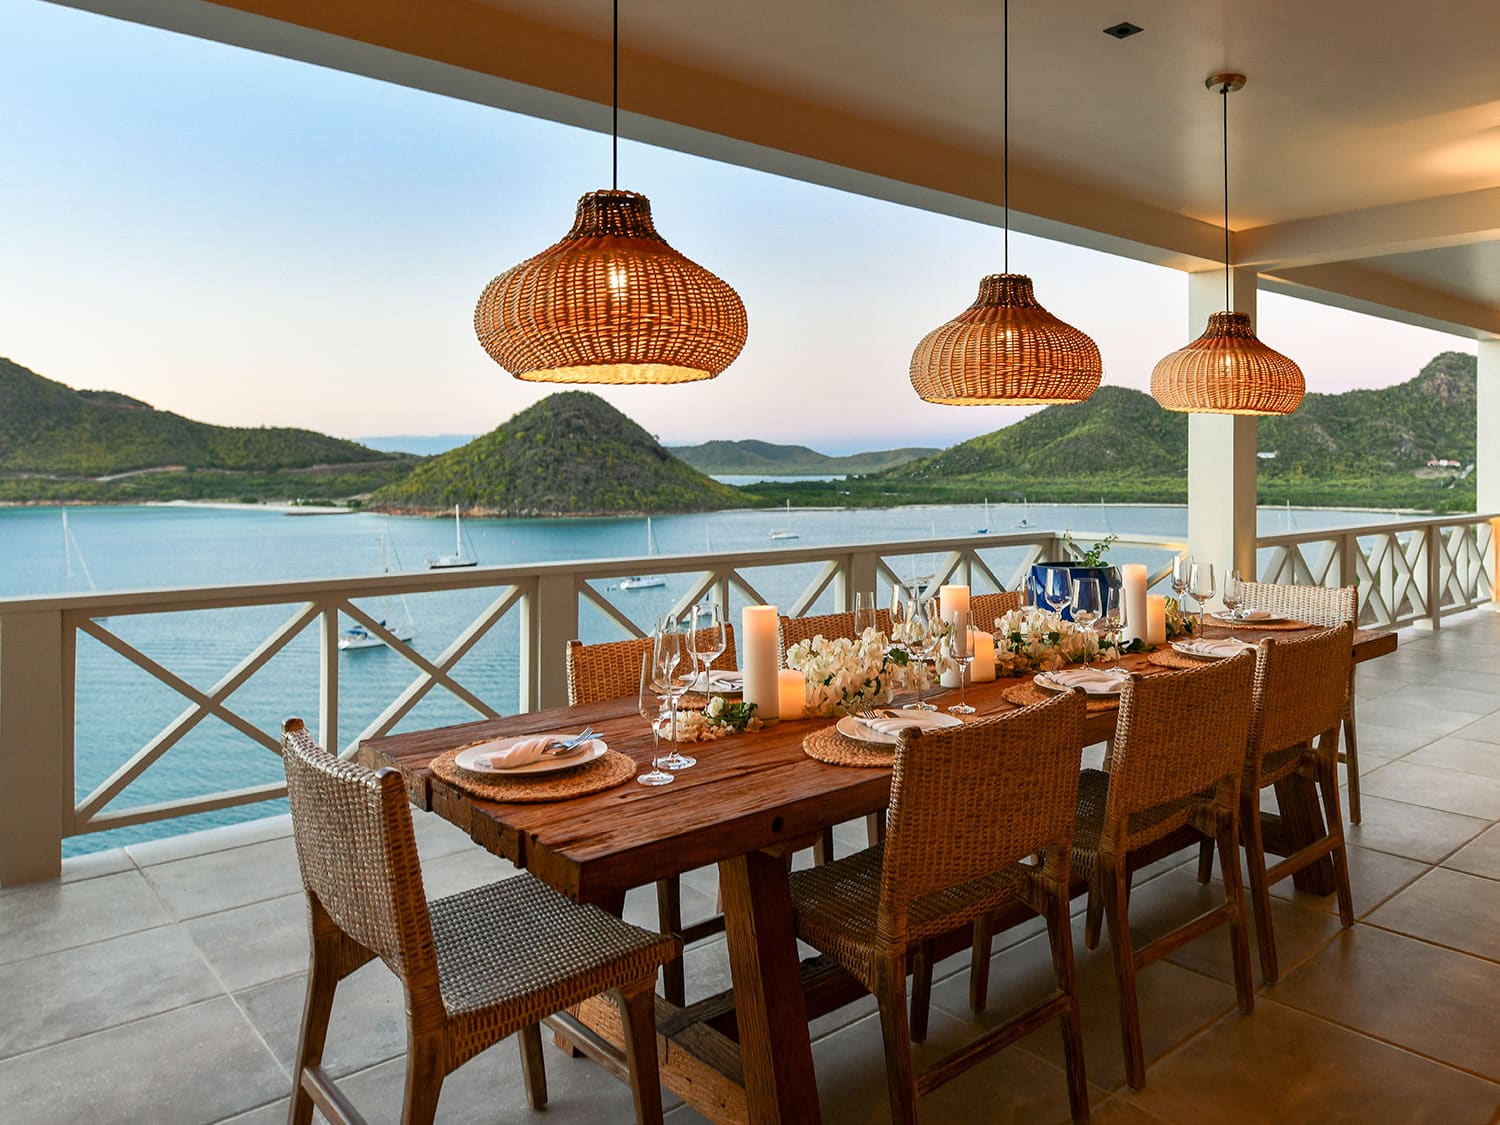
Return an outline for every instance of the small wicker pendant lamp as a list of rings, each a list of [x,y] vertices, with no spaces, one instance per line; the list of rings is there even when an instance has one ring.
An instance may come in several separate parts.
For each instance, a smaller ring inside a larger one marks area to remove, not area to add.
[[[1247,313],[1224,311],[1211,314],[1205,332],[1197,340],[1159,360],[1151,375],[1151,394],[1163,408],[1177,412],[1258,415],[1282,415],[1294,413],[1304,396],[1305,380],[1297,363],[1259,342]],[[1224,175],[1225,305],[1230,306],[1230,276],[1231,264],[1228,217],[1227,94],[1243,87],[1246,78],[1237,74],[1220,74],[1209,77],[1204,84],[1223,98]]]
[[[560,242],[494,278],[480,296],[474,315],[475,332],[486,352],[516,378],[529,381],[601,384],[668,384],[710,379],[724,371],[739,354],[748,336],[744,304],[732,287],[672,248],[655,230],[646,196],[618,189],[618,0],[614,1],[612,158],[615,187],[586,194],[579,201],[574,226]]]
[[[1009,197],[1008,186],[1009,1],[1004,4],[1004,190],[1004,248],[1005,272],[984,277],[975,302],[959,316],[927,334],[914,351],[910,366],[911,383],[922,400],[949,405],[1022,405],[1068,403],[1086,400],[1100,385],[1103,372],[1099,349],[1091,338],[1047,312],[1035,298],[1031,277],[1008,272]]]

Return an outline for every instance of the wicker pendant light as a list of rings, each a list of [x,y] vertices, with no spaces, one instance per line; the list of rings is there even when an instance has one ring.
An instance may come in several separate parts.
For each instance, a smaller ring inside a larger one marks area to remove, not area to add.
[[[1151,375],[1151,394],[1163,408],[1177,412],[1258,415],[1282,415],[1294,413],[1304,396],[1305,380],[1297,363],[1259,342],[1247,313],[1225,311],[1211,314],[1205,332],[1197,340],[1159,360]],[[1207,88],[1218,91],[1223,99],[1225,307],[1230,307],[1230,276],[1231,266],[1228,215],[1227,94],[1244,87],[1244,75],[1219,73],[1205,80]]]
[[[1103,373],[1100,352],[1091,338],[1047,312],[1036,299],[1030,277],[1008,271],[1009,199],[1008,183],[1009,1],[1004,4],[1004,126],[1003,187],[1005,272],[984,277],[975,302],[959,316],[927,334],[917,346],[909,366],[912,385],[923,400],[948,405],[1022,405],[1067,403],[1085,400],[1099,387]]]
[[[615,188],[587,193],[580,199],[573,228],[557,244],[494,278],[482,292],[474,314],[475,331],[486,352],[515,377],[529,381],[601,384],[663,384],[705,380],[720,374],[739,355],[748,334],[744,304],[732,287],[672,248],[655,230],[646,196],[618,189],[618,0],[614,0],[612,150]]]

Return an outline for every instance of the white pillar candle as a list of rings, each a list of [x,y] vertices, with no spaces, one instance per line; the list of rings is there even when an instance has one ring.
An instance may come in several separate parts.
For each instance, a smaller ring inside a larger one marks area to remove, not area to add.
[[[795,670],[781,670],[777,672],[778,680],[779,717],[784,720],[803,719],[806,703],[806,678],[802,672]]]
[[[955,613],[962,613],[967,616],[970,611],[970,588],[966,585],[944,585],[940,587],[939,600],[940,617],[945,621],[950,621]]]
[[[1166,643],[1166,609],[1165,605],[1166,599],[1164,595],[1152,595],[1147,597],[1147,620],[1146,641],[1149,645],[1156,646]]]
[[[756,714],[764,723],[779,719],[778,651],[779,619],[777,606],[756,605],[743,607],[741,633],[744,648],[743,683],[743,700],[756,705]]]
[[[970,668],[970,683],[989,682],[996,679],[995,644],[993,635],[988,632],[975,630],[971,635],[973,639],[973,658]]]
[[[1148,574],[1147,567],[1142,564],[1126,564],[1121,567],[1122,588],[1121,592],[1124,620],[1123,639],[1126,645],[1136,640],[1146,641],[1147,637],[1147,588]]]

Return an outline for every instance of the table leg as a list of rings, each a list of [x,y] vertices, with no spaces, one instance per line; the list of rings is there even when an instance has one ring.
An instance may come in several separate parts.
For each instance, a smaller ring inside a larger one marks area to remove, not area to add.
[[[1326,832],[1315,783],[1299,771],[1276,783],[1275,788],[1280,815],[1278,848],[1278,854],[1286,855],[1324,836]],[[1333,893],[1336,889],[1332,861],[1326,856],[1292,874],[1293,883],[1298,889],[1320,896]]]
[[[781,858],[762,852],[754,852],[721,861],[719,867],[749,1117],[751,1125],[788,1125],[821,1121],[804,998],[800,977],[786,868]]]

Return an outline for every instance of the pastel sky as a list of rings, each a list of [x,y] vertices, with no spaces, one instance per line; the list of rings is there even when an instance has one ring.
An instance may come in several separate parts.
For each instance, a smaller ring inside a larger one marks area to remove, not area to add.
[[[554,389],[515,381],[483,354],[472,333],[473,303],[489,278],[561,237],[581,193],[609,185],[608,137],[32,0],[0,2],[0,354],[73,387],[114,389],[199,420],[236,425],[299,425],[343,436],[484,432]],[[945,445],[1015,421],[1016,409],[938,407],[918,401],[906,371],[916,341],[971,302],[981,275],[1000,270],[1000,230],[628,142],[621,147],[621,186],[650,195],[658,228],[673,245],[738,288],[750,315],[750,340],[738,361],[716,381],[676,388],[610,388],[603,395],[667,443],[754,437],[838,452],[912,444]],[[1011,268],[1033,275],[1040,301],[1099,342],[1108,382],[1145,389],[1155,360],[1189,340],[1183,274],[1018,234],[1011,239]],[[1261,339],[1299,361],[1314,392],[1403,382],[1440,350],[1474,350],[1473,341],[1263,293],[1257,322]]]

